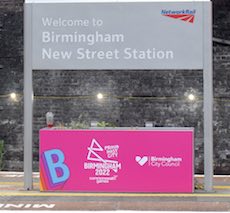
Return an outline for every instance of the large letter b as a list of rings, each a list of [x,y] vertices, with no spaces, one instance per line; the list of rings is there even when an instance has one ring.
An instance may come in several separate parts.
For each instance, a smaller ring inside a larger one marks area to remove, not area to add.
[[[50,175],[51,180],[53,184],[57,184],[61,183],[65,181],[69,178],[70,174],[69,168],[68,168],[66,164],[64,164],[64,154],[61,150],[57,149],[52,149],[54,150],[49,150],[44,152],[44,155],[46,162]]]

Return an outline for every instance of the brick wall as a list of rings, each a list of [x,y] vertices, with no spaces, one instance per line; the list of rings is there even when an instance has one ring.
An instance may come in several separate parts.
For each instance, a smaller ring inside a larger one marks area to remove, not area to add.
[[[214,148],[215,168],[215,172],[221,174],[229,174],[230,158],[230,138],[229,140],[230,132],[230,124],[229,120],[230,112],[230,52],[230,45],[223,45],[214,43],[214,95],[215,99],[214,106]],[[214,33],[214,37],[230,40],[230,1],[215,1],[214,8],[214,27],[213,25]]]
[[[14,92],[21,94],[23,93],[23,28],[22,24],[23,18],[23,1],[15,0],[1,0],[0,3],[0,96],[1,94],[0,103],[0,138],[5,141],[5,148],[6,152],[4,159],[5,169],[16,170],[22,170],[23,152],[23,105],[21,97],[19,97],[19,102],[13,103],[10,101],[9,97],[1,97],[4,95]]]
[[[203,117],[202,108],[203,82],[202,71],[173,70],[159,71],[129,71],[125,70],[111,71],[76,71],[56,70],[48,71],[34,70],[33,75],[35,100],[34,101],[34,170],[38,170],[38,130],[45,126],[45,112],[52,111],[55,115],[55,121],[64,124],[78,119],[81,114],[83,121],[89,122],[93,120],[112,122],[117,126],[144,126],[144,121],[153,121],[155,126],[159,127],[163,126],[172,127],[190,126],[195,127],[195,173],[203,173]],[[23,63],[22,56],[23,45],[22,26],[23,20],[22,1],[16,0],[5,0],[0,2],[0,48],[0,95],[8,94],[13,91],[22,94],[23,90],[23,72],[22,67]],[[214,94],[215,98],[214,107],[214,160],[215,172],[219,174],[229,174],[230,156],[229,126],[230,84],[230,59],[230,46],[215,44],[214,49]],[[5,170],[23,170],[23,101],[22,96],[18,102],[12,103],[7,97],[0,97],[0,137],[6,141]],[[230,1],[216,1],[214,3],[214,37],[229,39],[230,31]],[[189,92],[193,92],[199,98],[194,102],[190,102],[185,98]],[[100,91],[108,96],[100,103],[95,96]],[[63,98],[63,96],[72,96],[72,98]]]

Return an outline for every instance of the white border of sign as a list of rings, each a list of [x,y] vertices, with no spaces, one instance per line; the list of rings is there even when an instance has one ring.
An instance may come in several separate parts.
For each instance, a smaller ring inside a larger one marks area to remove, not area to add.
[[[204,57],[203,78],[203,91],[204,103],[203,107],[204,115],[204,162],[205,190],[209,192],[213,190],[213,82],[212,47],[212,3],[207,4],[208,0],[184,0],[183,2],[198,2],[196,1],[206,2],[203,5],[203,26],[205,26],[203,30],[203,53]],[[61,0],[26,0],[24,7],[24,188],[27,190],[31,190],[33,187],[32,172],[33,159],[32,154],[33,154],[32,143],[33,140],[32,135],[33,130],[32,126],[33,122],[33,99],[32,62],[32,26],[33,22],[32,17],[32,3],[44,3],[44,1],[48,3],[54,3],[61,2],[65,3],[74,2],[82,2],[84,1],[70,0],[65,1]],[[100,1],[92,0],[85,1],[86,2],[138,2],[136,1],[115,1],[117,0],[108,1],[98,0]],[[169,2],[181,2],[179,1],[166,1]],[[156,2],[153,0],[147,0],[152,2]],[[155,1],[158,2],[167,2],[165,1]]]

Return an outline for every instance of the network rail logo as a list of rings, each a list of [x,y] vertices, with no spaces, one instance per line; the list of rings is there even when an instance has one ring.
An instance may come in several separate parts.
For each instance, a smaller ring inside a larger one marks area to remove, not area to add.
[[[194,23],[194,22],[196,11],[195,9],[191,10],[190,9],[174,10],[169,10],[163,9],[161,12],[162,15],[165,16],[183,21],[190,23]]]

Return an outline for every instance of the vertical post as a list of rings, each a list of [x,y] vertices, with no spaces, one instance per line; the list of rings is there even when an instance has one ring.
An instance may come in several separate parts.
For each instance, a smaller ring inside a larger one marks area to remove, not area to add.
[[[32,73],[32,5],[30,4],[24,4],[24,186],[25,190],[31,190],[32,188],[33,183],[32,178],[32,165],[33,161],[32,154],[32,128],[33,106],[33,96]]]
[[[204,189],[209,192],[213,190],[213,77],[212,46],[212,2],[203,2],[203,39],[204,49],[203,47],[204,57],[203,84],[204,92],[203,97],[204,95]]]

